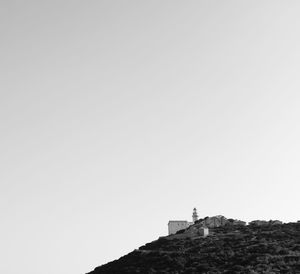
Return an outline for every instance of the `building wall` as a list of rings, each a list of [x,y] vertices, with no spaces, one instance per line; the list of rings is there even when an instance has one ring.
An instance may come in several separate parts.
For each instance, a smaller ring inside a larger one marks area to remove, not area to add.
[[[168,229],[169,235],[174,234],[178,231],[184,229],[185,229],[190,226],[191,223],[190,223],[186,221],[169,221],[168,225]]]
[[[200,235],[205,237],[209,235],[209,229],[205,227],[203,227],[199,229],[199,233]]]

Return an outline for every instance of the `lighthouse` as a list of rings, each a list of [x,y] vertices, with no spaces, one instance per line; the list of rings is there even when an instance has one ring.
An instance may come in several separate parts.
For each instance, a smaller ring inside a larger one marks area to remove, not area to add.
[[[168,234],[170,235],[174,234],[180,230],[186,229],[187,228],[195,223],[198,219],[197,209],[195,207],[193,210],[192,218],[192,222],[189,222],[185,220],[170,220],[168,224]]]
[[[194,224],[198,219],[197,209],[195,208],[193,209],[193,213],[192,218]]]

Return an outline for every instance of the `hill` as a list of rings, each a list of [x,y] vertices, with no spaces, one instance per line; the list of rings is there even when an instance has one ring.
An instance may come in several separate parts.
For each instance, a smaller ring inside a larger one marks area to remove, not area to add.
[[[248,225],[243,225],[239,223],[234,225],[229,223],[216,227],[210,228],[209,232],[209,236],[203,237],[199,236],[198,230],[204,221],[196,223],[186,230],[180,231],[177,234],[164,237],[161,237],[157,240],[147,244],[119,259],[98,267],[88,274],[117,273],[204,273],[210,274],[223,273],[300,273],[300,223],[291,223],[283,224],[277,221],[275,222],[256,221],[252,222]]]

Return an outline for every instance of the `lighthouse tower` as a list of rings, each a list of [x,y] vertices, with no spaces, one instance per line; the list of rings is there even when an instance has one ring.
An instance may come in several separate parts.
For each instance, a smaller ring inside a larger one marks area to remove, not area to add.
[[[195,207],[193,210],[192,220],[193,218],[193,223],[195,223],[198,219],[197,209]]]

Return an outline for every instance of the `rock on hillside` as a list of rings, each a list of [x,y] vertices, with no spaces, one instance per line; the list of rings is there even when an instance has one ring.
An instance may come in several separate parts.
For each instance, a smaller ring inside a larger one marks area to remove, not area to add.
[[[196,224],[200,224],[206,227],[211,228],[219,227],[227,225],[246,225],[246,222],[240,221],[241,220],[228,219],[225,217],[221,215],[217,215],[217,216],[210,217],[206,217],[197,221],[196,220]]]
[[[121,258],[120,259],[98,267],[88,274],[133,273],[205,273],[209,274],[218,273],[238,273],[242,274],[281,273],[300,273],[300,223],[293,223],[283,224],[270,222],[261,226],[258,222],[247,225],[234,225],[226,224],[216,227],[210,229],[210,235],[206,237],[200,237],[191,233],[191,227],[174,235],[162,237],[157,240],[147,244]],[[194,225],[199,227],[199,223]]]

